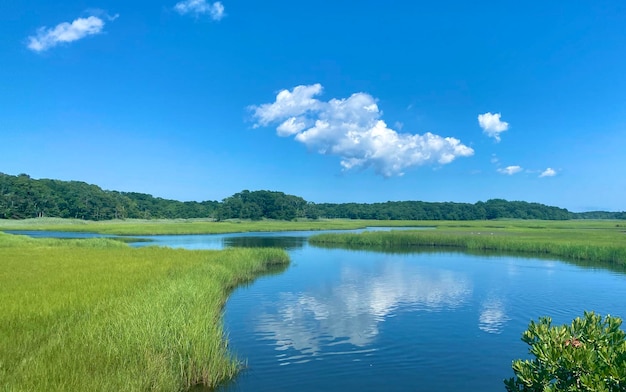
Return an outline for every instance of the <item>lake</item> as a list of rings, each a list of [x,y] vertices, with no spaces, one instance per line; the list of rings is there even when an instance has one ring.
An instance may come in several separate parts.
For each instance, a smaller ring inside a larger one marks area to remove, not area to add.
[[[233,382],[220,388],[220,392],[243,391],[445,391],[449,390],[504,391],[503,378],[512,377],[511,360],[528,356],[527,347],[519,340],[530,320],[546,315],[551,316],[555,324],[569,323],[586,310],[626,317],[626,275],[620,272],[578,266],[560,261],[495,254],[472,254],[453,252],[410,252],[404,249],[394,253],[316,248],[308,244],[307,237],[317,232],[287,232],[283,233],[246,233],[242,234],[144,237],[153,240],[152,244],[193,249],[218,249],[231,246],[279,246],[288,250],[292,263],[284,273],[261,277],[248,286],[236,289],[227,302],[224,312],[224,322],[232,352],[245,363],[245,369]],[[144,241],[133,246],[147,246]]]

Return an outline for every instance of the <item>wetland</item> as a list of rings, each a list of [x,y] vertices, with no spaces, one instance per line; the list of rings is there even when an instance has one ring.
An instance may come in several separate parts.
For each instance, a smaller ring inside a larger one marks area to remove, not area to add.
[[[373,233],[351,233],[347,244],[342,233],[322,233],[325,240],[316,242],[315,231],[252,232],[205,235],[136,235],[146,241],[128,245],[112,239],[37,239],[0,233],[0,253],[4,264],[2,279],[2,364],[0,376],[14,385],[28,385],[30,390],[62,390],[84,374],[99,381],[97,390],[141,390],[148,384],[158,390],[184,390],[196,384],[218,385],[218,391],[411,390],[429,391],[458,389],[504,391],[502,380],[511,376],[511,361],[527,354],[520,337],[530,320],[548,314],[557,323],[567,323],[587,310],[625,317],[626,278],[620,253],[626,239],[615,222],[588,222],[503,221],[499,222],[420,222],[435,230],[389,231],[389,226]],[[514,238],[516,242],[563,244],[615,249],[617,259],[601,261],[578,256],[560,257],[540,247],[505,252],[458,246],[416,245],[388,238],[431,238],[435,233],[473,238],[488,232],[488,238]],[[221,343],[206,350],[218,353],[214,360],[196,349],[211,341]],[[161,375],[168,366],[179,369],[168,385]],[[121,369],[135,362],[145,371],[134,375]],[[46,388],[38,387],[34,379],[44,379]],[[220,290],[211,289],[218,275]],[[371,238],[387,238],[376,244]],[[212,367],[222,359],[223,367]],[[218,309],[208,315],[207,308]]]

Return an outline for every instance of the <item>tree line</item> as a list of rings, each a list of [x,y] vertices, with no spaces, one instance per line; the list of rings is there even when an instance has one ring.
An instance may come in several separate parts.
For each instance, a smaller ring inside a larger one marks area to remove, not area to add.
[[[42,217],[76,218],[86,220],[180,218],[212,218],[217,220],[236,219],[273,219],[282,220],[332,218],[390,220],[488,220],[502,218],[562,220],[571,219],[626,219],[626,212],[607,212],[603,211],[574,213],[566,209],[535,203],[497,199],[474,203],[405,201],[378,203],[311,203],[300,197],[274,191],[241,191],[221,201],[185,202],[165,199],[141,193],[102,190],[99,186],[77,181],[64,181],[49,179],[33,179],[25,174],[14,176],[0,173],[0,219],[20,219]]]
[[[0,219],[21,219],[39,217],[50,217],[71,218],[89,220],[102,220],[135,218],[140,219],[163,218],[191,218],[211,216],[219,205],[217,201],[194,202],[184,202],[163,199],[146,194],[131,192],[121,192],[104,190],[97,186],[77,181],[64,181],[48,179],[33,179],[25,174],[13,176],[0,173]]]
[[[318,204],[317,207],[320,214],[326,217],[331,218],[370,219],[385,220],[488,220],[502,218],[531,219],[561,220],[572,219],[576,215],[562,208],[547,206],[542,204],[519,201],[508,201],[501,199],[494,199],[484,202],[470,203],[436,202],[407,201],[365,204],[350,203],[344,204]]]

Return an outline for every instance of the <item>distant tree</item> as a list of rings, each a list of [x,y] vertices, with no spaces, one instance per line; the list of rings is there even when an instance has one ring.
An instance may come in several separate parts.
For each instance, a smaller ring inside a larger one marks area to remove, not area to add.
[[[507,391],[528,392],[555,392],[576,391],[599,392],[626,392],[626,345],[625,334],[620,328],[622,322],[620,318],[608,316],[604,318],[591,312],[585,312],[584,317],[575,319],[571,325],[552,326],[550,317],[541,318],[538,323],[531,322],[527,331],[523,333],[522,340],[530,346],[529,352],[535,357],[531,360],[515,360],[512,366],[516,377],[504,381]]]
[[[309,202],[305,205],[304,210],[304,217],[308,219],[319,219],[320,214],[318,209],[316,205],[313,202]]]
[[[313,214],[313,207],[309,205],[303,198],[274,191],[253,191],[245,190],[229,197],[223,200],[222,204],[218,207],[216,216],[218,220],[235,218],[256,220],[264,218],[282,220],[292,220],[299,217],[305,217],[309,210],[309,214]]]

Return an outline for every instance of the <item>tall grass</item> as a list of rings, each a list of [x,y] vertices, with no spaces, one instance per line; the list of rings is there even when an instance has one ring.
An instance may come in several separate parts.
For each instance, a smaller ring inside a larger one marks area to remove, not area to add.
[[[211,387],[231,378],[237,372],[239,365],[229,352],[222,327],[222,308],[229,293],[234,287],[278,266],[286,267],[289,258],[284,251],[275,249],[231,249],[220,251],[193,251],[152,247],[133,249],[120,242],[106,239],[86,240],[38,240],[0,233],[0,391],[172,391],[185,390],[198,383]]]
[[[471,226],[472,230],[453,230],[448,227],[430,231],[411,231],[367,232],[359,234],[319,234],[308,239],[311,244],[320,246],[359,247],[374,247],[381,249],[399,247],[418,247],[451,248],[476,251],[498,251],[546,255],[579,261],[588,261],[626,265],[626,234],[610,226],[587,228],[581,226],[545,227],[488,227],[483,224],[481,231],[474,231],[481,226]]]

